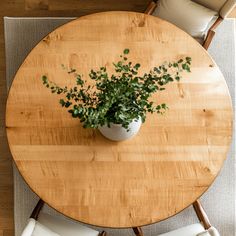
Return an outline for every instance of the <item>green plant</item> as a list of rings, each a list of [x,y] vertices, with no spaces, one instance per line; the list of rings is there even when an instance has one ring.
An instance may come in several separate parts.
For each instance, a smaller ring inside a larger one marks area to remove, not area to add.
[[[79,118],[82,123],[84,128],[96,128],[99,126],[108,125],[109,128],[111,123],[120,124],[127,129],[129,124],[132,120],[141,118],[143,123],[145,121],[147,113],[158,113],[163,114],[167,108],[167,104],[158,104],[155,102],[150,100],[152,94],[158,91],[165,90],[164,86],[170,82],[179,81],[181,72],[184,71],[190,72],[191,58],[187,57],[172,63],[166,63],[154,68],[141,76],[138,72],[141,65],[138,63],[134,64],[128,60],[129,49],[125,49],[120,57],[121,58],[117,63],[113,63],[115,71],[115,73],[110,76],[108,75],[106,67],[101,67],[98,71],[91,70],[89,76],[93,83],[90,81],[84,80],[81,75],[77,73],[75,69],[68,70],[68,74],[71,74],[75,77],[77,86],[71,88],[65,87],[61,87],[49,80],[46,75],[42,76],[43,84],[48,88],[50,88],[52,93],[63,94],[65,97],[60,99],[61,106],[67,108],[72,117]]]

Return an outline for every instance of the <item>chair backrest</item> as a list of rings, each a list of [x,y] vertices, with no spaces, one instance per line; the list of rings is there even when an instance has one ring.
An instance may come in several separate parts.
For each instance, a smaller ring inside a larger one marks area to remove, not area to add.
[[[193,0],[193,1],[202,5],[215,11],[219,12],[219,15],[224,18],[229,14],[236,5],[236,0]]]
[[[216,228],[212,227],[211,227],[207,230],[206,231],[201,223],[197,223],[195,224],[189,225],[178,229],[170,232],[159,235],[157,236],[194,236],[220,236],[220,235]]]
[[[208,230],[209,234],[212,236],[220,236],[220,235],[217,229],[213,227],[210,227]]]
[[[43,225],[38,222],[32,218],[30,218],[27,225],[26,226],[24,230],[21,235],[22,236],[54,236],[61,236],[56,233],[50,230],[50,229]]]
[[[63,217],[63,218],[55,216],[50,215],[43,212],[41,212],[38,219],[38,222],[42,225],[46,227],[56,233],[63,236],[65,235],[68,236],[77,236],[75,235],[84,236],[98,236],[100,235],[98,231],[86,226],[67,218]]]

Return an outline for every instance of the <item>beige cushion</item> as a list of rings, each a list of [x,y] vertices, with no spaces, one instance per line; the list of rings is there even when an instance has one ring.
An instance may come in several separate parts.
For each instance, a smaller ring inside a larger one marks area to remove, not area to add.
[[[219,232],[213,227],[207,230],[205,230],[201,223],[196,223],[198,224],[187,225],[189,226],[183,227],[181,228],[170,232],[159,235],[160,236],[220,236]]]
[[[215,11],[219,12],[220,10],[224,5],[227,1],[228,0],[192,0],[195,2],[199,4]]]
[[[223,18],[227,17],[227,16],[233,9],[236,5],[236,0],[193,0],[193,1],[202,5],[208,8],[218,12],[221,17]]]
[[[33,219],[29,219],[28,223],[23,232],[21,236],[60,236],[60,235],[52,231],[48,228],[38,222]]]
[[[205,230],[205,231],[198,234],[195,236],[220,236],[220,235],[217,229],[213,227],[212,227],[207,230]]]
[[[99,232],[83,225],[79,223],[66,218],[63,219],[43,213],[40,213],[38,221],[37,221],[33,219],[29,219],[28,223],[23,232],[20,236],[98,236]]]
[[[74,221],[67,218],[60,218],[46,214],[42,212],[39,216],[38,222],[45,226],[54,232],[59,234],[61,236],[98,236],[99,232],[95,230],[85,226],[79,223]]]
[[[189,34],[194,37],[200,38],[204,38],[206,31],[209,27],[209,24],[215,23],[212,20],[217,18],[217,12],[216,12],[198,4],[189,0],[159,0],[157,7],[154,12],[153,15],[157,16],[174,24],[185,31]]]
[[[29,219],[28,223],[24,229],[21,235],[22,236],[31,236],[34,230],[36,223],[37,222],[33,219]]]
[[[209,234],[212,236],[220,236],[220,235],[217,229],[213,227],[212,227],[208,229]]]
[[[197,236],[197,234],[205,231],[204,226],[203,228],[202,224],[198,223],[196,224],[189,225],[173,231],[159,235],[160,236]]]
[[[230,12],[236,7],[236,0],[228,0],[221,9],[220,12],[220,16],[223,18],[227,17]]]
[[[60,236],[60,235],[54,232],[45,226],[41,224],[38,222],[37,221],[33,232],[31,236]]]
[[[196,235],[197,236],[211,236],[208,231],[203,231],[205,232],[202,232]]]
[[[196,37],[193,38],[200,44],[203,45],[204,41],[204,38],[206,37],[200,37],[202,38]]]

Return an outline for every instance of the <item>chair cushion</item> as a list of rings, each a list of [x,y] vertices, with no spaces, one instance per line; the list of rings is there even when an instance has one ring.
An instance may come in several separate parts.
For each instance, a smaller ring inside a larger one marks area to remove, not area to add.
[[[29,219],[28,222],[28,223],[24,229],[21,235],[22,236],[31,236],[34,230],[36,223],[37,222],[33,219]]]
[[[205,231],[200,233],[195,236],[211,236],[207,230]]]
[[[223,18],[227,17],[230,12],[235,8],[236,4],[236,0],[193,0],[193,1],[206,7],[213,10],[217,11],[222,18]]]
[[[176,230],[166,233],[157,236],[220,236],[220,235],[216,228],[212,227],[207,230],[206,231],[202,225],[203,224],[197,223],[198,224],[193,224]]]
[[[21,235],[22,236],[60,236],[60,235],[52,231],[43,225],[31,218],[32,219],[29,219],[28,223],[23,232]]]
[[[236,6],[236,0],[227,0],[225,4],[223,6],[220,11],[220,15],[222,18],[226,18]]]
[[[38,222],[37,221],[33,232],[31,236],[60,236],[60,235],[54,232],[45,226],[41,224]]]
[[[213,227],[212,227],[208,229],[208,231],[210,235],[211,236],[220,236],[220,235],[217,229]]]
[[[228,0],[192,0],[195,2],[206,7],[215,11],[219,12],[220,10],[224,5],[227,1]]]
[[[199,44],[203,45],[204,41],[204,37],[200,38],[196,37],[194,38]]]
[[[203,226],[201,225],[203,224],[198,223],[196,224],[189,225],[187,226],[182,228],[166,233],[159,235],[157,236],[196,236],[200,233],[204,232],[205,230]],[[203,236],[211,236],[209,235],[200,235]]]
[[[79,223],[69,219],[65,218],[60,218],[53,216],[47,214],[42,212],[39,216],[38,222],[42,224],[47,227],[54,232],[58,233],[61,236],[98,236],[99,232],[83,225]]]
[[[189,0],[159,0],[156,8],[152,15],[157,16],[174,24],[178,27],[182,29],[192,36],[198,38],[204,38],[206,32],[210,26],[214,23],[217,18],[218,13],[217,12]]]
[[[198,234],[195,236],[220,236],[220,235],[217,229],[213,227],[211,227],[207,230],[205,230],[205,231]]]

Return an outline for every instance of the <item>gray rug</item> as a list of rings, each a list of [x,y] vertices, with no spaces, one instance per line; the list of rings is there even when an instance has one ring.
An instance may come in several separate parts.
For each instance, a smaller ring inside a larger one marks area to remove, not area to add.
[[[30,50],[48,33],[57,27],[71,20],[73,18],[4,18],[6,50],[7,74],[7,83],[8,89],[16,71]],[[219,176],[211,187],[204,195],[201,200],[213,225],[218,228],[222,236],[231,236],[235,235],[235,221],[234,217],[235,207],[235,172],[234,167],[235,145],[232,145],[226,162]],[[210,53],[220,68],[224,75],[228,85],[233,101],[235,108],[235,53],[234,20],[225,20],[222,25],[218,28],[216,36],[209,50]],[[29,189],[16,169],[14,167],[14,187],[15,217],[15,235],[19,236],[23,229],[30,214],[38,199],[38,197]],[[143,227],[145,236],[152,236],[178,228],[198,221],[191,206],[179,214],[165,221],[149,226]],[[114,229],[105,229],[112,236],[125,236],[134,235],[131,229],[127,229],[120,230]],[[64,217],[48,207],[44,207],[44,211]]]

